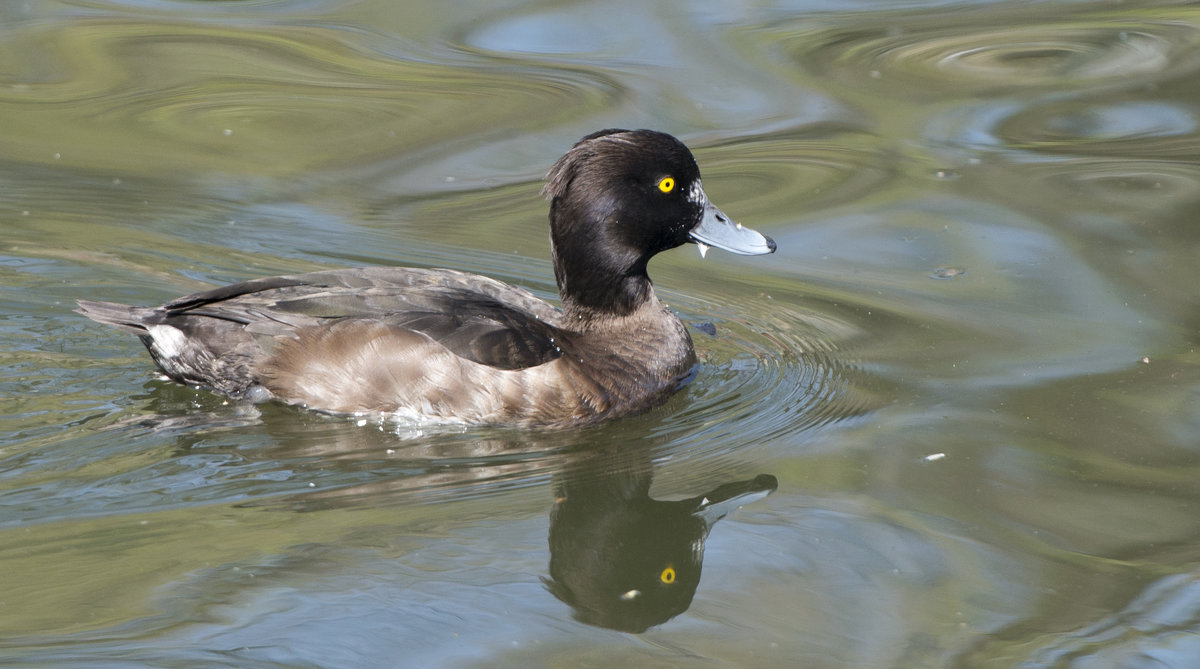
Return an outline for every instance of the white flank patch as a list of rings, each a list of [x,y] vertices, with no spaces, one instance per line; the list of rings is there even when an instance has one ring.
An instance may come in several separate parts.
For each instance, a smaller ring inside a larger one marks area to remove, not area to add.
[[[148,327],[155,346],[162,356],[168,358],[177,358],[187,345],[187,337],[181,331],[171,326],[161,325],[152,325]]]

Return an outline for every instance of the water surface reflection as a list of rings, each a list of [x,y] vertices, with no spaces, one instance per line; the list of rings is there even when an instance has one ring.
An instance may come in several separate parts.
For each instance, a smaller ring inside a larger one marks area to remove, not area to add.
[[[636,444],[580,455],[581,460],[557,476],[555,488],[556,499],[550,518],[550,558],[548,590],[573,609],[576,619],[596,626],[640,633],[685,611],[691,603],[701,575],[705,540],[714,523],[734,508],[767,495],[777,488],[777,479],[764,473],[750,480],[726,483],[705,493],[678,501],[661,501],[650,498],[652,467],[648,451]]]

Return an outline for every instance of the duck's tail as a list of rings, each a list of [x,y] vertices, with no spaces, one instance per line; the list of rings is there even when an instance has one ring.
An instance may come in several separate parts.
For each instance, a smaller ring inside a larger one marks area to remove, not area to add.
[[[135,307],[117,303],[86,300],[76,300],[79,307],[75,311],[97,322],[115,327],[119,329],[142,337],[148,334],[148,325],[146,317],[155,310],[143,307]]]

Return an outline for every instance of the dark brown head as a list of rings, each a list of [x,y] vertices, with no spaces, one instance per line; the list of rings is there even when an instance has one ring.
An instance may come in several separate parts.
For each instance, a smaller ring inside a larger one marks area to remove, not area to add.
[[[702,187],[699,170],[693,156],[684,144],[668,134],[649,130],[622,130],[608,129],[583,138],[549,170],[543,193],[551,200],[550,219],[552,249],[559,290],[566,311],[581,315],[626,314],[640,306],[650,295],[650,282],[645,269],[651,256],[691,241],[700,244],[703,252],[710,245],[745,254],[769,253],[775,250],[774,241],[732,222],[708,201]]]

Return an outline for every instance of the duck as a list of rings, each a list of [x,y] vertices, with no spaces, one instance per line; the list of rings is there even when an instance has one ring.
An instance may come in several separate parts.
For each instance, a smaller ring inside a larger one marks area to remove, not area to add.
[[[542,194],[548,199],[551,254],[560,301],[558,308],[523,289],[477,274],[450,269],[375,267],[331,270],[255,279],[180,297],[155,308],[78,299],[79,314],[139,337],[160,371],[174,381],[250,403],[276,401],[327,414],[370,415],[410,422],[524,426],[576,426],[639,413],[659,405],[693,378],[697,358],[686,326],[656,295],[646,267],[654,255],[692,242],[704,257],[710,247],[748,256],[774,253],[776,242],[726,216],[705,194],[696,160],[682,141],[661,131],[613,129],[591,133],[574,144],[548,171]]]

